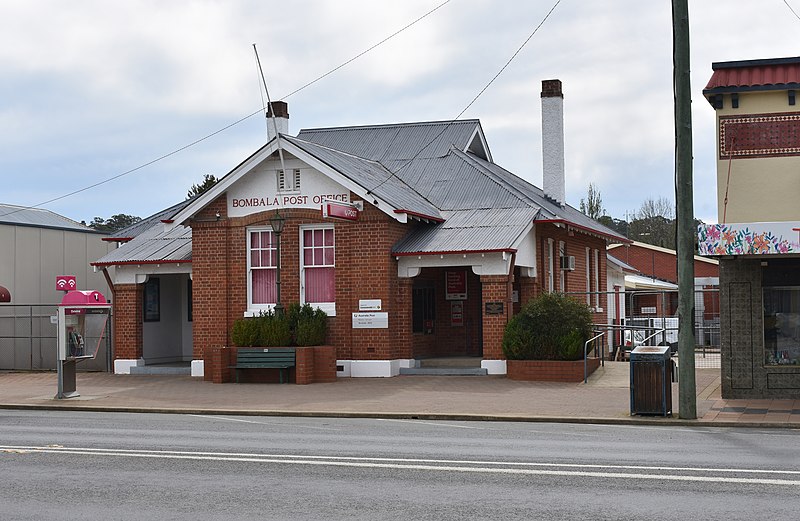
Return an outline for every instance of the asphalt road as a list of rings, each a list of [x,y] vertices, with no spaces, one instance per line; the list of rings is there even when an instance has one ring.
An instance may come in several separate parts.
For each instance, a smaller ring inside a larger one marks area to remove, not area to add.
[[[432,519],[560,519],[797,520],[800,516],[800,431],[711,428],[394,420],[139,414],[0,410],[0,520],[33,519],[192,519]]]

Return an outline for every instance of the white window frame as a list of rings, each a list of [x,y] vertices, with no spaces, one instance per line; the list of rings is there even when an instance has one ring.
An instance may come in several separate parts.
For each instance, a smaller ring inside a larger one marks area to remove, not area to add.
[[[599,256],[599,252],[598,248],[593,250],[594,258],[594,264],[595,268],[594,273],[594,280],[595,293],[594,295],[595,309],[598,313],[603,310],[600,306],[600,289],[599,282],[600,284]]]
[[[586,246],[585,250],[586,272],[586,302],[588,306],[591,306],[591,259],[590,248]]]
[[[274,233],[271,226],[255,226],[246,228],[246,247],[247,269],[246,273],[247,281],[247,308],[244,314],[247,317],[255,316],[262,312],[270,311],[274,309],[276,303],[258,304],[253,304],[253,297],[252,278],[251,274],[252,270],[251,255],[251,233],[258,233],[266,231]],[[278,267],[271,267],[269,268],[255,268],[258,269],[275,269]],[[280,258],[277,262],[280,263]]]
[[[563,293],[565,292],[565,270],[561,265],[562,259],[566,257],[566,246],[564,241],[559,241],[559,291]]]
[[[334,251],[334,263],[332,266],[336,272],[336,235],[335,226],[328,224],[313,224],[311,225],[301,225],[299,228],[299,257],[300,305],[307,303],[313,307],[322,309],[328,316],[336,316],[336,307],[335,302],[327,302],[323,303],[307,302],[305,296],[305,277],[304,254],[304,232],[309,230],[326,229],[334,231],[334,239],[333,243]]]

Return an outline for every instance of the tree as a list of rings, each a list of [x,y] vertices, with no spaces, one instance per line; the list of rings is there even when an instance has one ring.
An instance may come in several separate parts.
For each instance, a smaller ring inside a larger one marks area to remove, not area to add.
[[[671,201],[663,196],[656,200],[649,198],[643,202],[639,210],[635,213],[634,218],[630,223],[629,230],[629,238],[638,241],[670,249],[675,249],[675,228],[674,207]]]
[[[203,182],[199,184],[193,184],[189,190],[187,194],[187,199],[190,199],[199,195],[203,193],[214,186],[219,180],[214,175],[210,174],[204,174]]]
[[[88,224],[89,227],[98,231],[109,232],[114,232],[128,227],[142,220],[141,217],[124,214],[116,214],[106,220],[100,217],[94,217],[92,221]]]
[[[594,184],[590,182],[588,189],[587,200],[581,199],[580,206],[580,211],[594,220],[597,220],[606,213],[602,206],[602,198],[600,192]]]

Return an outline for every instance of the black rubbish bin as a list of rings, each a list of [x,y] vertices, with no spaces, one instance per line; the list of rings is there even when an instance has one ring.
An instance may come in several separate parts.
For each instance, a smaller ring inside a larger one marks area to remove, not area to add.
[[[667,416],[672,414],[672,390],[673,366],[670,356],[670,346],[638,346],[630,352],[630,391],[631,399],[630,403],[631,415],[658,415]]]

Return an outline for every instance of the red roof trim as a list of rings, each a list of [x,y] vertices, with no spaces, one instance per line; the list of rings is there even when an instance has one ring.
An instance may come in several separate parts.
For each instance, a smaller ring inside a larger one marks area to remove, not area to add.
[[[391,256],[421,256],[442,255],[465,254],[490,253],[516,253],[518,250],[511,248],[506,248],[504,249],[474,250],[448,251],[420,252],[393,252]]]
[[[412,216],[429,220],[440,223],[445,221],[445,219],[431,216],[423,214],[402,209],[395,209],[394,213],[402,214],[406,214]]]
[[[546,219],[544,220],[535,220],[534,223],[550,223],[554,224],[561,223],[582,231],[591,233],[616,240],[623,243],[631,244],[635,242],[620,235],[613,235],[590,228],[575,224],[569,221],[562,219]]]
[[[134,238],[132,237],[105,237],[101,239],[102,241],[111,242],[126,242],[130,241]]]
[[[174,220],[170,219],[162,219],[160,222],[167,224],[170,224],[174,222]]]
[[[126,265],[143,265],[166,264],[171,264],[192,263],[191,259],[189,260],[171,260],[149,261],[127,261],[105,262],[101,263],[97,262],[90,263],[91,266],[103,266]]]

